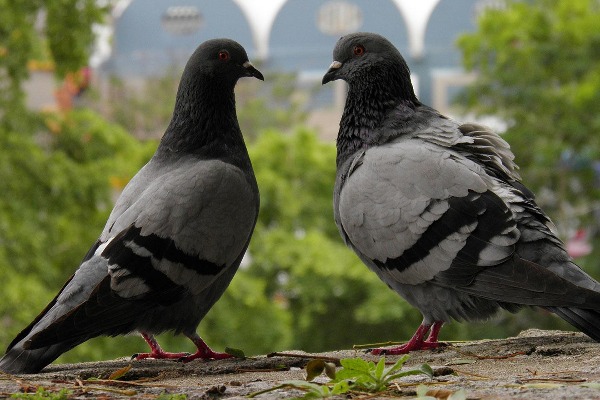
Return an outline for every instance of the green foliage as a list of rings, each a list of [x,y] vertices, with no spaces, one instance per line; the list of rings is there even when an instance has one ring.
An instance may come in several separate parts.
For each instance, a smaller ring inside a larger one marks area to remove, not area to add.
[[[225,347],[225,352],[237,358],[244,359],[246,358],[246,356],[244,352],[242,350],[234,348],[229,347]]]
[[[35,0],[22,1],[0,0],[0,83],[0,128],[5,131],[19,132],[32,129],[31,116],[25,108],[22,84],[29,74],[28,62],[48,50],[57,76],[63,77],[69,72],[76,71],[86,63],[90,48],[93,41],[92,24],[102,21],[105,10],[97,6],[96,0],[55,0],[51,1]],[[46,11],[45,32],[41,35],[35,30],[35,21],[41,11]]]
[[[300,397],[303,399],[319,399],[326,398],[347,393],[350,389],[350,384],[346,381],[338,382],[331,386],[298,380],[291,380],[289,381],[284,381],[281,385],[247,395],[249,398],[253,398],[259,395],[281,389],[291,388],[301,390],[305,392],[304,396]]]
[[[418,368],[401,371],[409,356],[405,355],[391,366],[385,367],[385,357],[381,357],[376,365],[373,361],[366,361],[360,358],[356,358],[342,359],[340,362],[343,368],[336,373],[334,382],[339,382],[343,380],[348,380],[352,382],[350,386],[352,390],[356,390],[370,392],[380,392],[386,390],[393,380],[412,375],[424,374],[433,378],[433,372],[430,366],[425,363]]]
[[[336,368],[335,363],[331,362],[327,362],[322,359],[312,359],[306,366],[306,380],[311,381],[325,372],[329,378],[334,379],[336,374]]]
[[[163,393],[156,397],[156,400],[185,400],[189,397],[185,394],[173,394]]]
[[[41,125],[37,134],[0,132],[0,180],[5,182],[0,200],[0,278],[3,283],[3,300],[0,304],[1,325],[0,342],[6,343],[38,313],[58,290],[96,239],[112,207],[114,196],[152,154],[155,144],[142,145],[119,127],[109,124],[93,112],[84,110],[62,116],[51,114],[44,116],[45,125]]]
[[[286,133],[301,125],[306,121],[307,115],[305,108],[307,97],[305,91],[299,90],[296,86],[297,75],[290,73],[267,73],[264,83],[253,80],[241,80],[236,87],[236,96],[238,104],[238,119],[243,133],[249,138],[253,140],[257,138],[262,131],[270,129]]]
[[[73,391],[65,388],[55,391],[48,390],[41,386],[37,388],[36,393],[16,393],[11,395],[11,398],[19,399],[36,400],[67,400],[73,393]]]
[[[108,123],[95,112],[80,110],[65,114],[37,114],[25,109],[23,83],[29,74],[29,63],[35,60],[46,68],[53,69],[59,78],[84,66],[93,40],[92,24],[101,21],[104,11],[94,0],[17,1],[0,0],[0,128],[0,181],[4,182],[0,202],[0,279],[3,283],[0,305],[0,342],[6,344],[42,310],[74,270],[90,245],[95,241],[111,209],[115,196],[151,155],[156,144],[141,144],[118,126]],[[98,359],[106,356],[109,343],[106,339],[98,339],[64,356],[63,360]],[[40,13],[46,13],[45,24],[36,28],[35,23]],[[124,344],[133,339],[123,339]]]
[[[268,131],[262,134],[256,143],[251,146],[250,152],[261,193],[261,205],[259,224],[267,229],[274,228],[282,228],[287,232],[292,232],[300,238],[309,230],[319,231],[328,237],[338,239],[339,235],[333,221],[332,198],[332,190],[335,177],[335,147],[331,144],[320,141],[314,132],[303,129],[298,129],[290,135],[283,135],[277,131]]]
[[[293,343],[293,333],[290,327],[290,315],[281,303],[267,295],[267,282],[254,275],[251,267],[239,270],[226,292],[200,324],[199,333],[211,347],[221,349],[227,346],[234,346],[242,349],[249,354],[265,354],[278,348],[283,350]],[[171,343],[176,346],[190,346],[189,340],[185,339],[173,338],[171,334],[161,335],[161,343]]]
[[[29,120],[24,103],[24,94],[21,87],[23,81],[28,77],[27,63],[30,59],[33,51],[33,45],[36,35],[34,24],[36,13],[42,2],[42,0],[21,2],[9,0],[0,0],[0,7],[3,11],[0,15],[0,88],[0,125],[7,129],[17,129],[28,125],[24,121]]]
[[[101,22],[107,10],[99,7],[96,0],[53,0],[42,2],[47,12],[46,21],[46,30],[45,34],[52,57],[56,62],[56,73],[59,77],[63,77],[69,72],[77,71],[82,65],[86,65],[89,56],[90,48],[94,40],[92,29],[93,24]]]
[[[386,391],[394,380],[407,376],[424,374],[431,378],[433,377],[433,371],[429,365],[424,364],[417,368],[400,371],[410,356],[406,355],[390,366],[386,368],[385,357],[380,358],[377,364],[371,361],[366,361],[359,357],[342,359],[340,361],[342,368],[336,372],[332,364],[319,359],[313,360],[306,365],[307,381],[287,381],[278,386],[252,394],[247,397],[252,397],[279,389],[289,387],[305,391],[304,399],[317,398],[324,398],[347,393],[351,391],[375,393]],[[309,381],[320,375],[324,370],[332,381],[328,384],[317,384]]]
[[[478,79],[466,92],[463,98],[468,108],[477,112],[495,114],[508,121],[510,125],[505,137],[515,152],[525,183],[539,193],[550,193],[545,196],[538,196],[538,200],[559,224],[566,223],[578,216],[566,212],[569,206],[589,219],[589,210],[592,203],[600,199],[600,192],[593,168],[593,160],[600,159],[600,116],[597,111],[600,107],[600,33],[591,27],[600,26],[600,4],[594,0],[536,0],[510,3],[506,9],[489,10],[480,18],[477,32],[462,36],[458,43],[463,52],[465,68],[478,73]]]
[[[507,9],[488,10],[479,21],[478,30],[459,39],[458,44],[462,51],[465,68],[478,74],[476,81],[464,94],[462,101],[473,112],[498,115],[510,124],[504,138],[509,142],[519,164],[523,182],[537,194],[537,201],[556,223],[563,240],[573,230],[582,225],[598,228],[597,218],[591,210],[597,209],[600,200],[599,179],[596,162],[600,159],[600,89],[600,32],[590,27],[600,26],[600,3],[594,0],[535,0],[529,1],[509,2]],[[573,329],[545,313],[525,310],[511,318],[503,314],[500,324],[505,329],[496,329],[490,326],[472,327],[488,337],[516,332],[527,327]],[[597,279],[600,275],[600,266],[597,261],[599,243],[597,236],[594,241],[594,253],[576,261]]]

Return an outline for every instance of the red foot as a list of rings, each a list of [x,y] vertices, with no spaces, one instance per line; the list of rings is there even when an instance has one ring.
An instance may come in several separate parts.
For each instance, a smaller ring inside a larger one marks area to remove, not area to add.
[[[409,342],[400,346],[392,348],[379,348],[371,350],[371,354],[376,355],[388,354],[391,355],[406,354],[411,351],[420,350],[427,350],[437,348],[445,345],[445,343],[438,342],[438,338],[439,332],[443,324],[441,321],[437,321],[432,324],[421,324]],[[424,339],[425,334],[432,328],[427,339]]]
[[[219,353],[212,351],[200,337],[196,334],[187,337],[194,342],[197,347],[197,351],[193,354],[185,352],[179,353],[171,353],[163,351],[153,335],[145,333],[141,333],[142,336],[151,348],[151,352],[147,353],[139,353],[132,356],[133,359],[140,360],[148,358],[159,359],[176,359],[185,363],[199,358],[204,360],[215,359],[215,360],[220,359],[232,358],[232,355],[225,353]]]
[[[214,352],[197,334],[191,335],[193,336],[188,336],[194,343],[197,347],[196,353],[187,356],[182,359],[183,362],[188,362],[199,358],[206,360],[212,359],[216,360],[230,358],[235,357],[227,353],[222,353]]]
[[[174,359],[181,360],[191,355],[185,352],[179,353],[175,353],[165,352],[161,350],[160,352],[140,353],[134,354],[131,359],[140,360],[148,358],[157,359]]]
[[[371,350],[371,354],[376,355],[385,355],[383,354],[391,355],[406,354],[412,351],[419,350],[428,350],[436,348],[445,344],[438,342],[431,342],[425,341],[416,344],[409,341],[409,342],[403,345],[397,347],[389,348],[379,348]]]
[[[147,353],[140,353],[133,355],[131,359],[140,360],[148,358],[159,359],[180,359],[186,357],[190,355],[190,353],[172,353],[164,352],[152,334],[141,333],[142,336],[151,348],[151,352]]]

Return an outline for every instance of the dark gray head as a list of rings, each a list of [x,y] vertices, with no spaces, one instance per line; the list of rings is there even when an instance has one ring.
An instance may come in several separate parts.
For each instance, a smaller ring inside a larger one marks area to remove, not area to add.
[[[380,89],[388,91],[392,95],[400,98],[417,102],[410,78],[410,71],[403,57],[393,44],[384,37],[375,33],[359,32],[343,36],[337,43],[333,52],[333,62],[322,80],[322,84],[339,79],[344,80],[350,85],[351,89],[355,86],[372,91],[372,86],[376,86]]]
[[[161,149],[194,151],[210,143],[221,143],[225,147],[234,145],[226,141],[236,141],[240,148],[242,141],[236,114],[234,88],[240,77],[254,77],[264,81],[263,75],[250,63],[246,52],[240,44],[230,39],[212,39],[204,42],[194,51],[184,69],[178,89],[172,118],[161,143]]]
[[[204,42],[195,50],[187,63],[182,76],[182,80],[194,80],[215,79],[230,83],[235,84],[240,77],[254,77],[261,80],[265,80],[263,76],[249,61],[245,50],[240,44],[233,40],[229,39],[212,39]]]

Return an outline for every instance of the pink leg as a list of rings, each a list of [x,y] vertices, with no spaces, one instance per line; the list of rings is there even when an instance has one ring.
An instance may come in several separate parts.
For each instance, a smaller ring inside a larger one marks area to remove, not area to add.
[[[141,353],[135,354],[132,358],[139,360],[148,358],[159,359],[179,359],[191,355],[188,353],[169,353],[164,351],[160,346],[156,340],[153,335],[142,332],[141,334],[145,341],[147,342],[151,349],[151,353]]]
[[[188,335],[188,338],[196,345],[197,349],[196,353],[183,357],[182,360],[184,362],[188,362],[199,358],[204,360],[215,359],[213,360],[225,359],[235,357],[227,353],[221,353],[215,352],[196,334]]]
[[[185,335],[197,346],[197,351],[193,354],[184,352],[182,353],[171,353],[163,351],[153,335],[142,332],[141,334],[151,348],[151,352],[135,354],[132,358],[139,360],[148,358],[159,359],[176,359],[180,361],[187,362],[200,358],[205,360],[214,359],[224,359],[233,357],[232,355],[225,353],[218,353],[211,350],[205,342],[196,334],[190,335]]]
[[[424,350],[436,348],[443,344],[437,341],[439,332],[443,324],[443,321],[437,321],[431,324],[422,323],[413,336],[406,344],[392,348],[382,348],[374,349],[370,352],[375,355],[388,354],[390,355],[405,354],[415,350]],[[425,340],[425,335],[431,330],[427,339]]]
[[[438,344],[439,346],[438,337],[439,333],[444,323],[445,322],[439,321],[435,321],[432,326],[428,337],[425,342],[425,343]]]

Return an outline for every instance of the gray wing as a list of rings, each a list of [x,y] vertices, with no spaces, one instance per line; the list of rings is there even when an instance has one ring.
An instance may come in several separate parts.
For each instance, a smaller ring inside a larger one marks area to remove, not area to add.
[[[181,160],[148,185],[122,213],[111,216],[100,238],[103,243],[99,250],[106,256],[117,253],[119,244],[112,241],[127,231],[125,240],[118,240],[139,257],[150,257],[153,269],[168,275],[169,279],[193,293],[199,293],[212,283],[219,270],[232,264],[244,250],[254,227],[258,211],[258,193],[255,187],[240,169],[230,164],[216,160],[197,163]],[[133,277],[129,279],[131,271],[113,265],[126,265],[122,263],[111,263],[112,288],[123,297],[134,296],[144,292],[143,282]],[[188,265],[186,269],[177,265]],[[158,253],[152,249],[161,249]]]
[[[522,260],[517,254],[521,233],[515,211],[522,210],[522,203],[525,198],[516,188],[486,173],[498,160],[489,159],[488,164],[476,162],[447,147],[417,138],[403,139],[367,150],[352,161],[347,173],[337,177],[344,182],[336,200],[338,226],[357,253],[391,287],[429,283],[494,300],[524,304],[552,305],[569,303],[564,293],[577,292],[581,289],[550,270],[531,261]],[[582,295],[571,302],[580,306]]]
[[[130,332],[142,324],[149,324],[144,319],[149,309],[160,306],[166,307],[179,301],[185,296],[201,296],[223,274],[230,268],[236,268],[247,246],[256,220],[258,205],[257,193],[243,172],[236,167],[220,161],[204,161],[200,163],[183,160],[159,173],[143,190],[136,186],[143,180],[132,180],[133,187],[125,190],[115,209],[123,212],[113,212],[96,248],[57,297],[50,308],[38,319],[37,325],[29,328],[30,334],[24,348],[32,349],[47,346],[60,341],[88,338],[102,334],[114,335]],[[192,324],[199,322],[192,308],[188,317]],[[179,329],[182,327],[162,327],[161,329]]]
[[[448,269],[477,226],[470,203],[485,203],[489,200],[488,181],[477,165],[433,144],[414,139],[393,142],[367,150],[358,165],[348,176],[339,196],[339,222],[353,247],[375,265],[383,266],[384,274],[392,280],[407,284],[419,284],[433,279],[436,274]],[[516,242],[514,230],[508,227],[488,237],[489,247],[481,255],[480,265],[505,259],[511,252],[510,245]]]

